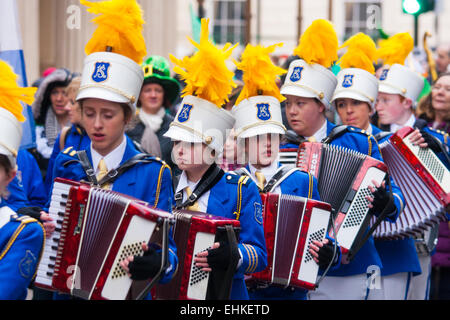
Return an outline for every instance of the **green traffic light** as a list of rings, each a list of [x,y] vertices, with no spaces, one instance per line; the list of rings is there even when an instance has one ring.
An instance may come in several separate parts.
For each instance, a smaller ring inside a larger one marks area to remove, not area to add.
[[[403,3],[403,8],[406,13],[410,14],[414,14],[418,13],[421,9],[421,5],[418,0],[404,0]]]

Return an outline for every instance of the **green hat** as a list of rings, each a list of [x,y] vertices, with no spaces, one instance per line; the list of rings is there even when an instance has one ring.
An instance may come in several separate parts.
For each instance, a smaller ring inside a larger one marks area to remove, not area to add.
[[[168,60],[161,56],[154,55],[147,58],[142,65],[143,70],[144,74],[144,80],[143,84],[152,83],[157,83],[161,85],[164,89],[167,97],[172,104],[178,96],[180,92],[180,86],[178,81],[170,76],[170,68]]]

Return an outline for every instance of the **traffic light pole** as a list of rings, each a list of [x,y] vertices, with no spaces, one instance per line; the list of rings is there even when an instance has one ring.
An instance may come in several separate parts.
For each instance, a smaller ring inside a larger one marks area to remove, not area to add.
[[[419,22],[419,15],[413,15],[414,19],[414,46],[417,47],[418,47],[418,38]]]

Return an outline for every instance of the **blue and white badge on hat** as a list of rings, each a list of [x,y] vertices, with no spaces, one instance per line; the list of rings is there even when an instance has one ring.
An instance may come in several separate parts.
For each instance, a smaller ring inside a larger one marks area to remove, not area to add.
[[[190,116],[190,113],[193,107],[193,105],[189,104],[184,104],[182,107],[182,108],[179,113],[177,120],[181,123],[188,121]]]
[[[302,76],[302,72],[304,68],[299,66],[294,67],[294,68],[290,77],[290,79],[292,82],[296,82],[300,80]]]
[[[108,70],[110,66],[110,63],[104,62],[96,62],[95,64],[94,71],[92,75],[92,80],[98,83],[107,80],[108,76]]]
[[[343,84],[342,82],[342,87],[347,88],[351,87],[353,85],[353,81],[354,75],[344,75]]]
[[[259,120],[266,121],[270,119],[271,117],[269,106],[270,106],[269,103],[258,103],[257,105],[256,103],[257,111],[257,117]]]
[[[380,76],[380,81],[382,81],[386,80],[389,70],[390,69],[385,69],[383,70],[382,71],[382,72]]]

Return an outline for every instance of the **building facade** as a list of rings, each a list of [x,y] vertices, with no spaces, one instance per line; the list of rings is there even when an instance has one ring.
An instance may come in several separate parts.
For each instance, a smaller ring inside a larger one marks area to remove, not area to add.
[[[210,31],[215,42],[219,44],[227,42],[240,43],[240,49],[234,51],[235,58],[241,52],[246,42],[268,45],[281,42],[285,44],[274,53],[280,56],[290,55],[298,43],[299,35],[317,18],[329,19],[334,23],[340,42],[360,31],[377,36],[379,26],[388,36],[400,32],[409,32],[414,35],[414,20],[412,16],[403,13],[400,0],[205,0],[139,0],[144,12],[145,25],[144,30],[148,54],[158,54],[168,58],[170,53],[180,57],[193,53],[193,45],[187,40],[188,36],[195,38],[197,26],[193,17],[200,16],[211,18]],[[96,27],[90,22],[94,16],[88,13],[78,0],[17,0],[21,25],[23,45],[29,83],[37,79],[43,70],[49,67],[66,67],[71,70],[80,72],[83,64],[84,48]],[[438,0],[436,11],[420,15],[418,33],[419,37],[418,46],[421,47],[423,34],[427,31],[433,35],[428,41],[431,48],[440,43],[450,42],[450,17],[450,1]]]

